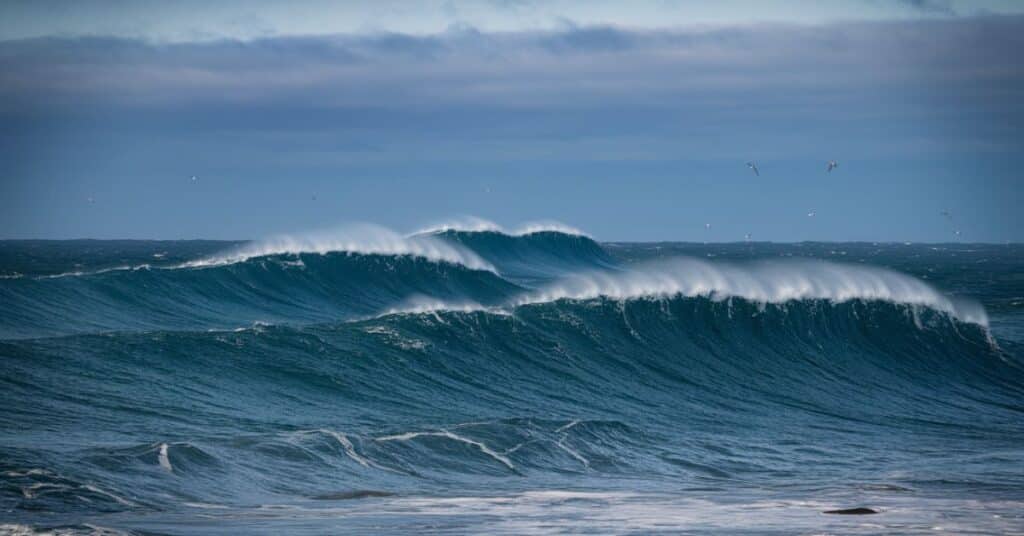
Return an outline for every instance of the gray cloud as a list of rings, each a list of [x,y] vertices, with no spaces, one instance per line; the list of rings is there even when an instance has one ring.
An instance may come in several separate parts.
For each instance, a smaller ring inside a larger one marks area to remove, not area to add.
[[[949,0],[898,0],[898,3],[908,6],[914,9],[930,13],[938,13],[948,15],[956,15],[956,12]]]
[[[1017,51],[1024,50],[1024,17],[823,25],[762,25],[682,30],[638,31],[612,27],[572,27],[550,32],[486,33],[462,26],[430,37],[388,33],[160,45],[117,38],[40,39],[0,42],[0,114],[7,118],[9,141],[22,129],[48,127],[50,132],[74,132],[101,124],[126,136],[254,135],[252,146],[300,148],[291,140],[300,140],[314,151],[335,151],[338,158],[384,161],[397,155],[452,158],[471,140],[475,159],[513,155],[651,159],[721,155],[722,140],[758,147],[763,155],[782,154],[794,147],[808,147],[826,137],[872,154],[930,153],[947,144],[959,150],[1009,151],[1021,148],[1021,138],[1008,126],[1024,117],[1024,63]]]

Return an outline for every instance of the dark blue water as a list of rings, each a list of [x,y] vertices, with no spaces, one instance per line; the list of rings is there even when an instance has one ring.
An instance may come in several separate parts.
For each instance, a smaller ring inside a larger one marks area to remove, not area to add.
[[[0,534],[66,533],[207,534],[674,532],[778,533],[1010,533],[1024,531],[1024,246],[956,244],[605,244],[564,232],[443,231],[407,237],[364,225],[330,234],[250,242],[0,241]],[[878,514],[842,516],[824,510],[869,507]]]

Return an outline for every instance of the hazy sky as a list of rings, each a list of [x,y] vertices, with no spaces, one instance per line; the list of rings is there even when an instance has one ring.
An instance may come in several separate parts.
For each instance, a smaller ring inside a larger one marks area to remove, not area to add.
[[[271,2],[7,1],[0,9],[0,238],[247,238],[365,220],[407,231],[457,216],[478,216],[509,225],[536,219],[559,220],[606,240],[741,240],[748,233],[761,240],[953,241],[1024,241],[1024,180],[1019,163],[1024,145],[1024,1],[688,2],[594,2],[495,0],[487,2]],[[762,175],[754,177],[747,162],[756,161]],[[825,173],[830,158],[840,167]]]

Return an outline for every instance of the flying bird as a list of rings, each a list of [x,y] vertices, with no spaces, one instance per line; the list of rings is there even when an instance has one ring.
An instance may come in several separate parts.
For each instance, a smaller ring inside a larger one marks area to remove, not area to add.
[[[944,211],[946,210],[942,211],[939,214],[952,221],[953,218],[951,213],[948,211]]]
[[[706,223],[705,225],[705,229],[708,230],[711,228],[711,224],[710,223]]]
[[[745,235],[745,241],[749,242],[751,239],[752,234],[748,233],[746,234]]]
[[[831,173],[830,172],[837,167],[838,167],[838,163],[834,160],[831,160],[827,162],[827,172]]]
[[[813,210],[812,210],[806,215],[809,217],[814,217],[816,214],[817,213]]]
[[[191,182],[195,183],[196,182],[198,181],[198,177],[194,175],[192,175],[191,178]]]
[[[759,171],[755,163],[751,162],[747,162],[747,166],[754,172],[756,176],[759,176]]]

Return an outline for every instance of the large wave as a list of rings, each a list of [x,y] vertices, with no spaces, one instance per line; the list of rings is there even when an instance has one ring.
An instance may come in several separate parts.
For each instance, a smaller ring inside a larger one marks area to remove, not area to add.
[[[10,278],[0,282],[0,295],[6,306],[0,314],[0,334],[3,338],[47,336],[98,331],[184,329],[233,329],[257,322],[295,324],[336,321],[389,313],[484,309],[509,313],[527,303],[608,298],[619,300],[669,296],[731,298],[766,304],[818,299],[836,304],[852,300],[881,301],[944,312],[964,322],[987,325],[985,309],[969,300],[950,298],[917,278],[880,268],[805,260],[747,262],[738,264],[682,258],[652,263],[624,264],[611,257],[598,243],[585,236],[547,230],[515,235],[494,231],[444,231],[406,236],[376,226],[354,226],[338,232],[274,238],[245,244],[173,266],[141,266],[106,269],[72,275]]]
[[[433,261],[459,264],[471,269],[494,271],[494,267],[472,252],[455,244],[427,235],[404,236],[381,226],[366,224],[358,224],[320,232],[310,232],[294,235],[280,235],[246,244],[234,250],[187,263],[183,266],[194,267],[227,264],[270,255],[309,253],[337,253],[370,254],[400,256],[404,255],[421,257]]]
[[[766,261],[741,264],[713,263],[695,259],[682,258],[636,266],[624,271],[591,271],[562,279],[519,298],[518,304],[554,301],[560,299],[588,299],[602,297],[625,299],[655,296],[705,296],[717,300],[740,298],[754,302],[775,303],[802,300],[824,300],[837,303],[854,300],[879,301],[926,307],[950,314],[966,322],[987,325],[987,316],[982,306],[966,299],[952,300],[919,279],[889,270],[865,266],[806,260]]]
[[[406,237],[373,228],[366,232],[243,244],[218,255],[205,252],[173,267],[99,271],[55,278],[21,277],[0,280],[1,429],[11,431],[0,445],[0,508],[21,522],[43,513],[74,517],[112,511],[117,516],[177,512],[190,519],[219,513],[264,516],[275,507],[425,496],[455,490],[481,496],[518,488],[579,489],[640,485],[664,492],[747,489],[768,479],[774,487],[816,496],[840,482],[891,486],[927,490],[965,457],[918,469],[915,464],[954,444],[979,465],[978,452],[1011,457],[1020,439],[1024,372],[1013,350],[992,343],[984,308],[903,273],[878,267],[807,260],[724,262],[681,257],[647,263],[609,254],[589,237],[547,230],[518,234],[494,230],[447,230]],[[1019,489],[1020,476],[978,465],[973,475]]]

